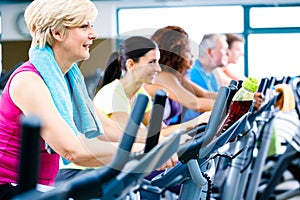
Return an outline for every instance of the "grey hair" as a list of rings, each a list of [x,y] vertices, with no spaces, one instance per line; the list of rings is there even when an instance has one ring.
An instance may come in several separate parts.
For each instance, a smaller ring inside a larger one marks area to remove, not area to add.
[[[206,49],[212,49],[216,48],[216,46],[217,42],[216,42],[218,38],[224,38],[226,41],[226,36],[222,34],[207,34],[205,35],[204,35],[199,45],[199,57],[203,57],[207,56]]]

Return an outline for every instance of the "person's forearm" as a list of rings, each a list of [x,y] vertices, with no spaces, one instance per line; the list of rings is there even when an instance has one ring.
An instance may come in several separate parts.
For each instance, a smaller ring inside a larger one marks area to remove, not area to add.
[[[66,159],[78,165],[88,167],[98,167],[107,164],[112,161],[112,159],[115,155],[119,146],[119,143],[102,141],[96,138],[90,139],[86,138],[85,136],[81,136],[80,141],[83,147],[83,151],[82,149],[78,149],[78,151],[73,153],[73,155],[67,156]],[[134,143],[134,144],[131,151],[133,152],[137,152],[141,151],[144,147],[144,144],[136,143]]]
[[[186,130],[194,128],[198,125],[208,123],[209,118],[211,113],[211,111],[208,111],[193,119],[189,120],[189,121],[178,124],[172,125],[162,128],[161,133],[161,135],[166,136],[173,133],[177,131],[184,130]]]
[[[214,99],[208,98],[198,98],[198,108],[195,110],[199,112],[204,112],[211,111],[213,108],[215,101]]]

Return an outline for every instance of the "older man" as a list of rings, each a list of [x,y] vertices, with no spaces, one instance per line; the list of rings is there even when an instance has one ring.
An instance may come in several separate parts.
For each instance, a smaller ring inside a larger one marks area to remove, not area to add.
[[[203,88],[212,91],[216,92],[220,89],[216,78],[213,72],[215,68],[227,66],[228,60],[228,45],[226,40],[226,36],[222,34],[206,34],[203,38],[199,45],[199,55],[197,60],[195,60],[193,67],[188,71],[187,76],[194,82]],[[182,117],[182,121],[187,121],[196,117],[202,113],[187,109],[186,109]]]

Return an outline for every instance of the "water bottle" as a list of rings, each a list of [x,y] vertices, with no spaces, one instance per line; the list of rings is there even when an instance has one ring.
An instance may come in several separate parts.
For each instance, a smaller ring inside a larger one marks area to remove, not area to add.
[[[254,94],[258,88],[258,83],[257,79],[249,77],[242,82],[242,86],[236,93],[233,97],[230,106],[227,116],[220,130],[220,134],[221,134],[226,131],[229,127],[242,117],[244,114],[248,112],[251,107],[253,103],[254,98]]]

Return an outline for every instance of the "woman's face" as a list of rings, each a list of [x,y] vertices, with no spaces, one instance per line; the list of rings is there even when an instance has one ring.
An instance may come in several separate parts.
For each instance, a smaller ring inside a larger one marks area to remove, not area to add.
[[[79,61],[88,59],[90,57],[89,48],[92,43],[97,37],[97,33],[94,31],[93,26],[90,22],[87,21],[87,22],[77,27],[72,27],[68,28],[67,34],[62,46],[64,50],[68,56],[70,61],[77,62]]]
[[[193,61],[193,54],[191,53],[191,49],[189,45],[188,48],[185,53],[185,58],[188,63],[186,66],[187,66],[187,69],[184,70],[186,70],[190,69],[192,67]]]
[[[136,79],[143,83],[150,84],[154,82],[156,77],[157,73],[161,71],[161,70],[158,60],[159,62],[160,54],[159,49],[153,49],[148,52],[142,57],[140,57],[139,61],[134,63],[134,74]]]

